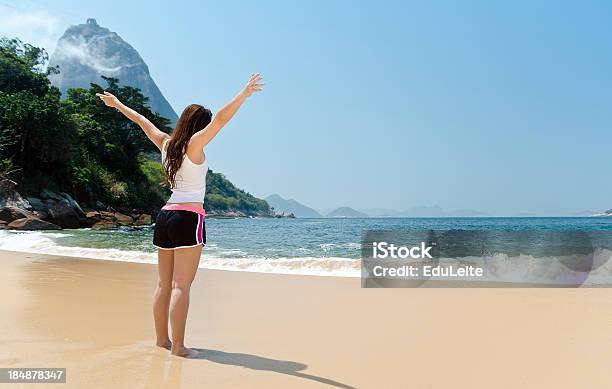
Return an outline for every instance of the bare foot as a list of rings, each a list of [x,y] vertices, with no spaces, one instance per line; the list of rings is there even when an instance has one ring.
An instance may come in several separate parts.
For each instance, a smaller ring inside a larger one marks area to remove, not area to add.
[[[196,350],[185,347],[180,347],[182,348],[175,349],[171,349],[171,354],[177,356],[187,358],[196,358],[199,354],[200,353]]]
[[[164,348],[168,350],[172,350],[171,349],[172,344],[170,340],[168,340],[164,342],[158,342],[157,341],[156,346]]]

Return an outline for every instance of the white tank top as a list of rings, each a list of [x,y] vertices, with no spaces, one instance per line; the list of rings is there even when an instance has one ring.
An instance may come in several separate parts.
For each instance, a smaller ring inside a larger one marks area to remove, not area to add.
[[[168,201],[170,203],[193,202],[203,202],[206,190],[206,177],[208,170],[208,161],[207,157],[201,164],[194,164],[185,153],[181,166],[177,172],[175,178],[175,187],[171,188],[172,194]],[[169,139],[163,142],[161,154],[162,165],[164,164],[166,156],[166,145]]]

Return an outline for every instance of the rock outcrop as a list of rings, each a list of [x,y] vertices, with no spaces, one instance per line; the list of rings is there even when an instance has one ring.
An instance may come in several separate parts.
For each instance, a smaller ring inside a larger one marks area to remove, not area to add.
[[[7,225],[7,229],[24,230],[59,230],[62,228],[54,224],[44,221],[35,217],[27,217],[25,218],[21,218],[13,221]]]
[[[30,210],[32,209],[30,203],[19,194],[18,192],[11,188],[0,187],[0,207],[11,206],[17,207],[17,208]]]
[[[79,228],[81,225],[77,212],[66,202],[62,201],[54,204],[49,207],[48,212],[49,217],[52,222],[64,228]]]
[[[133,215],[134,217],[134,224],[138,226],[146,225],[150,225],[152,223],[152,219],[151,215],[145,214],[136,214],[138,215]]]
[[[21,207],[11,205],[0,207],[0,229],[39,230],[44,230],[68,228],[82,228],[107,229],[128,226],[138,227],[152,224],[152,215],[137,212],[127,215],[108,208],[100,203],[101,206],[109,210],[90,210],[86,212],[71,196],[63,192],[57,193],[44,188],[40,193],[40,197],[31,196],[20,200]]]
[[[148,97],[152,110],[167,118],[173,123],[177,121],[177,115],[157,86],[150,75],[148,67],[137,51],[128,43],[123,40],[118,34],[98,25],[95,19],[88,19],[85,24],[70,26],[59,40],[56,48],[49,60],[49,67],[59,66],[60,73],[48,76],[52,84],[58,87],[64,96],[68,89],[78,87],[89,88],[90,83],[102,83],[101,76],[118,78],[122,84],[138,88]]]
[[[18,219],[32,217],[36,217],[32,212],[13,206],[6,206],[1,208],[0,209],[0,220],[5,221],[3,222],[9,223],[13,221]]]

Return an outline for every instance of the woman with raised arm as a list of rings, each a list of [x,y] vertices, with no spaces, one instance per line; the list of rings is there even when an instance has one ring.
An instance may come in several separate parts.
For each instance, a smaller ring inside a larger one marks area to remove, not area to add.
[[[185,329],[189,303],[190,287],[194,279],[200,259],[202,248],[206,241],[204,220],[206,215],[203,206],[206,187],[206,176],[208,169],[208,161],[204,153],[204,148],[232,118],[246,99],[255,92],[263,90],[261,74],[253,74],[243,89],[213,117],[210,110],[196,104],[192,104],[185,108],[170,136],[159,130],[146,118],[123,104],[114,96],[108,92],[95,94],[108,106],[116,108],[128,118],[140,126],[150,140],[160,149],[162,163],[172,194],[167,203],[158,214],[154,231],[153,244],[158,248],[158,268],[159,278],[153,301],[153,313],[158,346],[169,349],[174,356],[193,357],[197,355],[196,351],[185,347],[184,342]],[[170,321],[172,332],[171,340],[168,334],[168,321]]]

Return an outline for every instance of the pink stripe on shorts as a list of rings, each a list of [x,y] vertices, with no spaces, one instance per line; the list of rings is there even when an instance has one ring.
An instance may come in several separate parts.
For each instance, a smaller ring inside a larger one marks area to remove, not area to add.
[[[181,210],[194,212],[199,214],[203,216],[205,216],[205,212],[204,208],[201,208],[189,206],[185,206],[178,204],[167,204],[162,207],[163,210]]]

